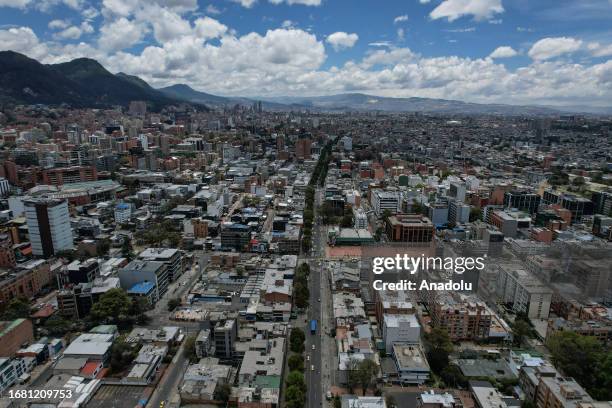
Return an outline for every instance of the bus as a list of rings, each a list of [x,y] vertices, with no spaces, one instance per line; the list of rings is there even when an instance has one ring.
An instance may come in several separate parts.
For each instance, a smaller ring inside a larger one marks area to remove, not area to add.
[[[310,328],[311,334],[316,334],[317,326],[317,320],[313,319],[310,323]]]

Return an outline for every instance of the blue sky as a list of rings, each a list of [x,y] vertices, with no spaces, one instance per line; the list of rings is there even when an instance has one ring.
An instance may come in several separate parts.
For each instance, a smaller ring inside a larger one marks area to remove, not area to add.
[[[390,96],[425,96],[483,102],[537,103],[551,105],[610,105],[612,91],[612,0],[390,0],[380,1],[358,0],[102,0],[0,0],[0,48],[18,51],[49,64],[83,56],[95,58],[113,72],[123,71],[140,76],[156,86],[182,82],[204,91],[227,95],[314,95],[353,91]]]

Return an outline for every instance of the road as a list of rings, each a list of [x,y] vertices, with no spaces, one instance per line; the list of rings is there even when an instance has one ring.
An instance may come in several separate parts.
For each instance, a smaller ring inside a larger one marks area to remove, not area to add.
[[[317,320],[318,325],[316,334],[312,335],[308,325],[306,335],[306,354],[311,358],[306,363],[306,378],[308,393],[307,397],[308,407],[318,407],[323,405],[323,398],[332,383],[333,368],[335,363],[335,343],[329,335],[332,328],[332,296],[326,269],[324,269],[325,247],[326,242],[325,229],[317,220],[316,209],[321,203],[323,193],[322,189],[317,188],[315,195],[315,220],[313,228],[313,252],[311,257],[307,258],[310,268],[309,288],[310,294],[308,316],[308,320]]]
[[[177,403],[175,398],[171,398],[178,390],[180,383],[189,363],[187,357],[185,356],[184,343],[183,343],[177,352],[173,360],[167,367],[162,378],[156,387],[154,392],[149,400],[147,404],[147,408],[156,408],[160,407],[161,402],[165,400],[165,407],[180,407],[180,398]]]
[[[151,328],[157,328],[164,325],[181,327],[185,336],[196,334],[199,330],[200,326],[200,322],[179,322],[168,319],[170,312],[167,311],[167,304],[170,299],[184,296],[193,286],[197,280],[205,270],[210,259],[210,255],[206,252],[194,251],[195,260],[191,268],[186,271],[174,282],[169,286],[168,290],[152,310],[147,313],[151,318],[147,326]],[[182,343],[173,360],[167,367],[147,405],[148,408],[158,408],[163,400],[166,407],[178,407],[180,405],[177,398],[173,398],[177,393],[180,383],[189,363],[184,351],[184,342]]]

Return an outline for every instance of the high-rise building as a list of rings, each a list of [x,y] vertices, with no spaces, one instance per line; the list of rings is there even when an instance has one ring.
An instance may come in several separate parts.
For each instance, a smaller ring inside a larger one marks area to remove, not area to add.
[[[29,199],[24,202],[25,212],[33,254],[37,256],[48,258],[60,251],[65,250],[69,250],[73,248],[73,239],[69,216],[68,206],[66,200],[52,199]]]
[[[307,160],[311,158],[311,150],[312,142],[310,138],[299,138],[296,143],[296,157],[299,159]]]
[[[507,208],[513,208],[533,214],[537,212],[540,202],[541,198],[538,194],[532,193],[525,191],[509,191],[504,193],[504,200],[503,205]]]

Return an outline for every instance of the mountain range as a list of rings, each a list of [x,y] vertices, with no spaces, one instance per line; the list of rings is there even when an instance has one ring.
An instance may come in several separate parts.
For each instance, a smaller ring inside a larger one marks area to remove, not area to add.
[[[31,104],[41,104],[58,105],[64,103],[76,107],[107,107],[115,105],[128,105],[130,101],[137,100],[146,101],[152,109],[156,110],[164,106],[184,103],[184,101],[171,98],[151,87],[140,78],[121,73],[115,75],[111,73],[95,60],[86,58],[80,58],[65,63],[46,65],[18,53],[10,51],[2,51],[0,55],[0,102]]]
[[[413,97],[407,98],[381,97],[358,93],[349,93],[326,96],[254,98],[219,96],[195,90],[186,84],[178,84],[158,89],[152,87],[139,77],[123,73],[113,74],[93,59],[81,58],[64,63],[46,65],[13,51],[2,51],[0,55],[0,103],[43,104],[57,105],[65,103],[75,107],[106,107],[116,105],[126,106],[133,100],[145,100],[152,110],[158,110],[165,106],[189,103],[204,109],[211,107],[251,106],[261,99],[263,109],[273,111],[308,110],[332,112],[359,111],[404,112],[420,112],[433,114],[552,115],[568,112],[580,112],[600,114],[612,114],[612,108],[597,108],[581,106],[561,108],[555,107],[496,104],[481,104],[450,100]]]

